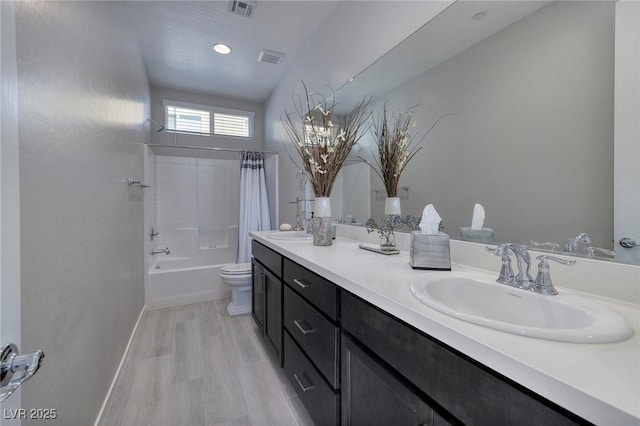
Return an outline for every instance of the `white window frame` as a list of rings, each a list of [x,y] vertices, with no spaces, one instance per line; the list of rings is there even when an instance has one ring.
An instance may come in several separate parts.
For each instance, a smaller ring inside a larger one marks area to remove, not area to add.
[[[186,132],[167,128],[167,131],[171,132],[220,137],[234,139],[246,140],[248,141],[253,139],[254,133],[255,112],[251,111],[233,109],[209,105],[198,104],[164,99],[163,104],[165,111],[165,122],[167,122],[167,107],[171,106],[175,107],[192,109],[202,111],[206,111],[210,113],[210,120],[209,118],[210,127],[208,135],[194,132]],[[214,115],[217,113],[245,117],[249,118],[248,132],[248,136],[240,136],[221,134],[216,133],[214,126],[215,119]]]

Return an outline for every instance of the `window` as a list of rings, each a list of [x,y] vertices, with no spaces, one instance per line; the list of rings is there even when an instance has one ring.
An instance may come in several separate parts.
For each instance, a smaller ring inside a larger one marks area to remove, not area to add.
[[[244,137],[250,137],[250,121],[249,116],[233,115],[214,112],[214,122],[213,133],[217,135]]]
[[[167,127],[168,131],[182,132],[248,139],[253,138],[253,124],[255,113],[248,111],[235,110],[211,106],[192,104],[176,101],[164,100]]]
[[[173,106],[166,106],[166,116],[167,129],[182,132],[202,133],[206,134],[210,133],[210,112],[199,110]]]

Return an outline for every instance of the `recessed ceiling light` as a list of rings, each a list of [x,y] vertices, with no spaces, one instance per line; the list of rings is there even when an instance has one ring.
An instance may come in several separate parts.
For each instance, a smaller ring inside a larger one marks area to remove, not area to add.
[[[222,43],[218,43],[214,45],[213,48],[217,53],[225,55],[230,53],[231,52],[231,48],[227,45]]]

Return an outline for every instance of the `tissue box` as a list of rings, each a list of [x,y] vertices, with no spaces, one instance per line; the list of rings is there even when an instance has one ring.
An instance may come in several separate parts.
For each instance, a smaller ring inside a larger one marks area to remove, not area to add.
[[[460,227],[460,236],[461,240],[482,243],[490,244],[495,243],[495,233],[493,229],[488,228],[484,228],[477,230],[472,229],[469,227]]]
[[[414,231],[411,235],[410,266],[414,269],[439,270],[451,271],[450,253],[449,235],[441,232],[435,235],[429,235]]]

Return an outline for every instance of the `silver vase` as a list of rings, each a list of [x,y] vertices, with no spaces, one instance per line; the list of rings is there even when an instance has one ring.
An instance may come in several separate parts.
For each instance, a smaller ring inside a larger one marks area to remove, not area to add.
[[[316,246],[332,246],[332,236],[331,227],[332,223],[330,197],[316,197],[314,201],[314,213],[315,215],[312,220],[313,238],[313,244]]]
[[[318,246],[332,246],[332,234],[331,230],[332,222],[331,217],[315,217],[312,219],[313,239],[313,245]]]

